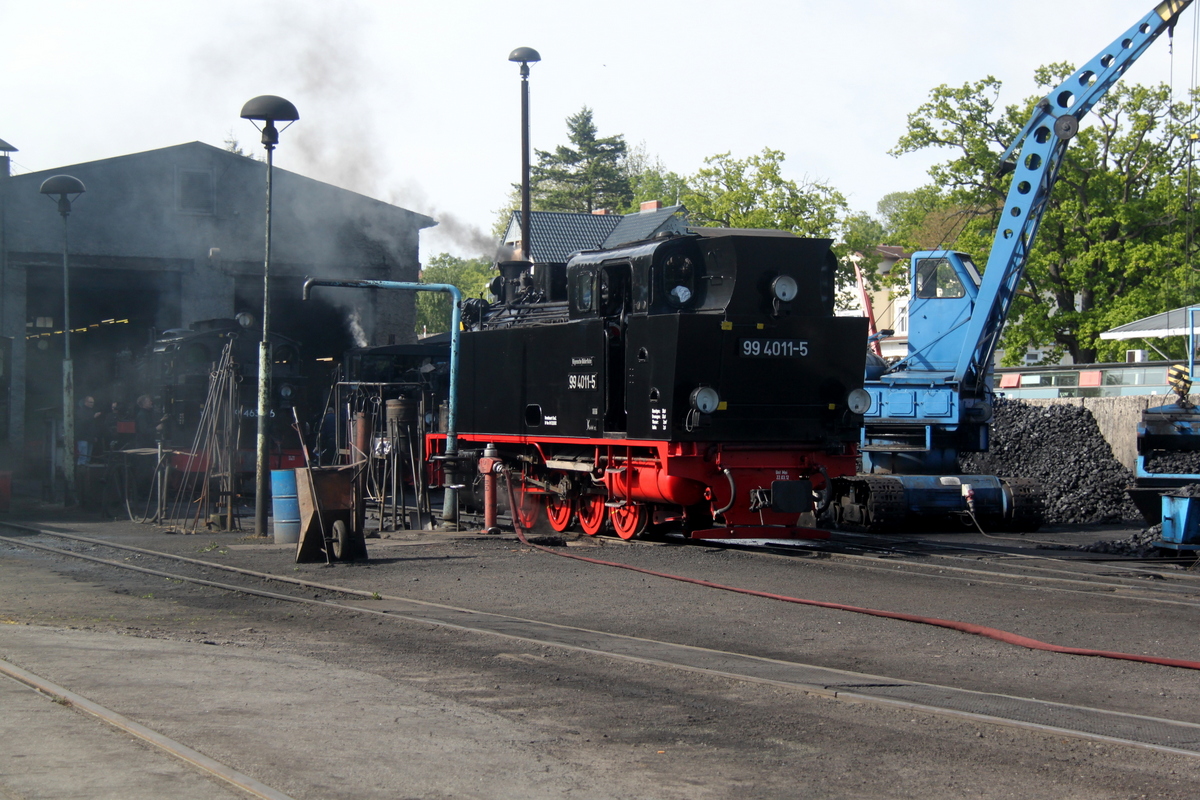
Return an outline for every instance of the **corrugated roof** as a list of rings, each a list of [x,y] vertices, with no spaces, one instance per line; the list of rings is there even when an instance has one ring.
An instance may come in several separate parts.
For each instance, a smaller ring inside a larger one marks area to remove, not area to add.
[[[1189,335],[1189,308],[1196,308],[1194,319],[1197,333],[1200,333],[1200,306],[1188,306],[1175,309],[1116,327],[1100,334],[1100,339],[1111,340],[1123,340],[1139,338],[1157,338],[1169,336]]]

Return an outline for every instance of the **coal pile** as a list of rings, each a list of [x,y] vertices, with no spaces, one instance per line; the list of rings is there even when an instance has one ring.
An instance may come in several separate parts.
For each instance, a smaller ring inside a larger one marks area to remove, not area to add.
[[[1140,519],[1138,511],[1125,495],[1125,488],[1133,484],[1133,474],[1113,457],[1111,448],[1102,435],[1090,411],[1074,405],[1033,406],[1020,401],[999,399],[995,406],[989,452],[962,454],[960,468],[964,474],[983,474],[1034,479],[1045,491],[1045,524],[1090,524]]]
[[[1200,474],[1200,451],[1155,451],[1145,459],[1145,467],[1147,472],[1157,474],[1172,474],[1189,475]]]
[[[1081,551],[1130,556],[1144,558],[1158,555],[1158,548],[1154,546],[1154,542],[1161,540],[1162,532],[1161,523],[1122,539],[1114,540],[1100,540],[1088,545],[1077,547]]]

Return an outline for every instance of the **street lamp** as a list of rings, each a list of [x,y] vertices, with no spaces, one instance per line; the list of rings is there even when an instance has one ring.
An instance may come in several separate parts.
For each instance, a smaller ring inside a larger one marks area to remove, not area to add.
[[[531,47],[519,47],[510,53],[508,61],[520,63],[521,85],[522,131],[522,180],[521,217],[522,255],[526,261],[533,261],[530,233],[530,150],[529,127],[529,99],[528,90],[529,64],[540,62],[540,54]]]
[[[52,200],[57,196],[57,208],[63,220],[63,328],[64,334],[63,383],[63,466],[66,489],[64,496],[64,505],[69,504],[75,497],[75,448],[73,370],[70,347],[68,226],[67,222],[73,201],[86,191],[84,184],[77,178],[66,175],[59,175],[47,179],[40,185],[40,193]]]
[[[262,95],[249,100],[243,107],[240,117],[253,121],[262,121],[262,143],[266,149],[266,208],[262,330],[259,357],[259,372],[257,430],[255,535],[266,536],[267,502],[269,461],[268,438],[268,421],[270,410],[271,348],[269,336],[270,326],[269,277],[271,255],[271,218],[273,151],[278,142],[279,132],[275,126],[275,122],[293,122],[299,119],[298,111],[291,102],[275,95]]]

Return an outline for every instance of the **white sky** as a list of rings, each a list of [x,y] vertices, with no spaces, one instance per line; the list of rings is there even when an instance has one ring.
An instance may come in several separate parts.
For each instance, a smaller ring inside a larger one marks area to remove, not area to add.
[[[565,117],[590,105],[601,135],[623,134],[631,145],[642,143],[672,171],[693,174],[706,156],[727,151],[744,158],[767,146],[786,152],[785,177],[825,181],[846,194],[853,209],[873,212],[883,194],[919,187],[937,154],[889,157],[907,117],[940,82],[957,85],[993,74],[1005,82],[1007,103],[1033,93],[1032,70],[1051,61],[1084,62],[1151,10],[1155,0],[924,0],[676,2],[609,0],[603,3],[368,0],[155,0],[0,1],[2,103],[0,137],[16,146],[14,173],[36,171],[198,140],[221,147],[230,133],[259,155],[258,133],[238,116],[243,102],[258,94],[279,94],[297,105],[302,119],[282,134],[275,165],[428,214],[442,225],[423,234],[421,259],[446,250],[465,257],[492,252],[486,236],[520,171],[519,67],[506,59],[515,46],[533,46],[542,56],[531,75],[532,145],[544,150],[566,142]],[[1194,9],[1187,10],[1177,31],[1173,71],[1177,95],[1192,83]],[[1140,84],[1169,80],[1172,64],[1165,35],[1129,73]]]

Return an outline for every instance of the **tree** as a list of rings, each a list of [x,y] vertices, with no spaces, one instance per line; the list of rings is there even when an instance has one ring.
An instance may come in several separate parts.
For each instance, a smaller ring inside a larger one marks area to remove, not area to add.
[[[642,202],[660,201],[665,205],[676,205],[680,203],[684,195],[690,191],[685,178],[667,169],[657,156],[651,156],[643,143],[629,151],[624,162],[624,168],[628,177],[632,193],[631,200],[627,207],[617,209],[622,213],[631,213],[639,211]]]
[[[1123,345],[1103,342],[1097,336],[1108,328],[1188,302],[1195,281],[1187,264],[1194,254],[1184,251],[1190,239],[1185,184],[1189,159],[1184,121],[1195,120],[1196,98],[1172,105],[1169,87],[1120,83],[1093,108],[1090,122],[1068,147],[1024,275],[1030,291],[1016,298],[1001,342],[1007,364],[1019,361],[1029,347],[1049,347],[1045,361],[1056,361],[1066,352],[1079,364],[1114,357]],[[1009,180],[994,177],[999,155],[1020,129],[1040,96],[1000,110],[995,103],[1002,84],[991,77],[955,88],[942,85],[932,90],[929,100],[909,116],[908,129],[892,153],[901,154],[931,148],[951,149],[955,156],[929,170],[936,186],[919,190],[938,196],[932,208],[942,216],[948,246],[985,256],[1002,213]],[[1043,90],[1057,85],[1073,71],[1068,64],[1055,64],[1036,70],[1036,82]],[[959,226],[945,226],[947,219],[955,219]]]
[[[489,260],[484,258],[462,259],[444,252],[431,258],[421,273],[421,282],[450,284],[459,288],[465,298],[482,296],[495,273]],[[449,296],[442,293],[430,292],[418,292],[416,299],[416,334],[421,335],[445,332],[450,329],[451,309]]]
[[[622,134],[599,139],[591,108],[585,107],[567,119],[568,137],[572,147],[559,144],[553,152],[536,150],[537,162],[531,169],[531,205],[539,210],[590,213],[599,209],[617,210],[628,206],[634,196],[624,166],[627,146]]]
[[[802,185],[782,176],[782,166],[785,156],[781,151],[764,148],[762,154],[742,159],[733,158],[729,152],[705,158],[705,166],[687,181],[688,189],[682,199],[693,224],[706,227],[769,228],[788,230],[803,236],[832,237],[837,234],[848,211],[844,196],[829,186],[806,180]]]

